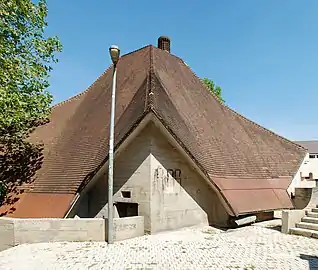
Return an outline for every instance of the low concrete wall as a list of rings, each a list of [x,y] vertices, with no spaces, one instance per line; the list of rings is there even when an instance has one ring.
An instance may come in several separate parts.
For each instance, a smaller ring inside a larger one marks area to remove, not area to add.
[[[4,218],[0,218],[0,251],[16,245],[27,243],[53,242],[72,241],[105,241],[105,220],[93,218],[91,219],[24,219]]]
[[[80,242],[89,241],[105,241],[105,226],[104,219],[84,218],[86,219],[14,219],[14,227],[15,245],[26,243],[52,242],[71,241],[76,241]]]
[[[17,245],[27,243],[58,242],[75,242],[98,241],[107,241],[107,219],[89,218],[47,219],[26,219],[4,218],[6,217],[0,219],[0,251],[4,250]],[[114,240],[118,241],[140,236],[144,235],[144,216],[133,216],[135,217],[118,218],[114,218]]]
[[[114,241],[119,241],[136,237],[145,235],[144,234],[144,217],[142,216],[132,216],[134,217],[114,218]],[[106,222],[106,240],[108,239],[107,234],[107,219]]]
[[[288,234],[290,229],[293,228],[295,228],[296,223],[300,222],[301,220],[305,215],[305,210],[283,210],[282,213],[282,223],[281,232],[287,234]]]
[[[7,249],[14,246],[14,220],[9,218],[0,218],[0,251]]]

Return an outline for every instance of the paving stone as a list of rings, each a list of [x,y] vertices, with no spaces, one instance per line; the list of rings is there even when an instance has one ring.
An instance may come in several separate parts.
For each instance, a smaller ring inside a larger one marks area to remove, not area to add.
[[[120,242],[110,245],[106,243],[47,243],[23,245],[15,247],[0,253],[0,269],[32,269],[36,270],[49,269],[158,269],[246,269],[293,269],[297,270],[308,269],[315,269],[318,265],[318,240],[300,236],[283,234],[272,227],[263,223],[224,232],[206,227],[196,227],[141,237]]]

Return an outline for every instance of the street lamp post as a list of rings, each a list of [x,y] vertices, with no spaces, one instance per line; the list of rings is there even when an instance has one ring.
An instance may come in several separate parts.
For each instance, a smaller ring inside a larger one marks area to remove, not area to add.
[[[113,189],[114,165],[113,167],[114,161],[114,132],[115,110],[115,105],[116,85],[117,65],[119,58],[120,54],[120,50],[118,46],[112,45],[109,49],[110,54],[113,64],[112,92],[111,97],[111,106],[110,123],[109,146],[109,159],[108,182],[108,243],[111,244],[114,242],[113,231]]]

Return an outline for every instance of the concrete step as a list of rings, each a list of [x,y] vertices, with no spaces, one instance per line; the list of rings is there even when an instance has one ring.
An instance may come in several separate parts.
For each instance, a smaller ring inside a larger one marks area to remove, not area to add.
[[[299,235],[307,237],[316,238],[318,239],[318,232],[313,230],[298,228],[293,228],[291,229],[290,230],[290,234],[297,235]]]
[[[318,213],[318,208],[314,208],[313,207],[312,212]]]
[[[301,222],[296,224],[296,228],[300,228],[305,229],[313,230],[317,231],[318,234],[318,224],[313,223]]]
[[[313,212],[309,211],[307,212],[306,213],[307,217],[311,217],[318,218],[318,213]]]
[[[313,223],[318,224],[318,217],[304,217],[300,220],[303,222],[309,223]]]

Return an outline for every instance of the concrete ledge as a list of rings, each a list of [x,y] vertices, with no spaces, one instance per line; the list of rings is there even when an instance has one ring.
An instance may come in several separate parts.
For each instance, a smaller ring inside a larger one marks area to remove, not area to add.
[[[14,220],[9,218],[0,218],[0,251],[7,249],[14,246]]]
[[[27,219],[5,218],[0,218],[0,251],[20,244],[29,243],[54,242],[71,241],[77,241],[81,242],[92,241],[105,241],[105,220],[96,218],[88,219]]]
[[[132,216],[134,217],[114,218],[114,241],[119,241],[136,237],[143,236],[144,234],[144,217],[142,216]],[[107,234],[107,228],[106,231],[106,239],[108,239]],[[106,224],[107,226],[107,221]]]
[[[282,213],[282,223],[281,232],[287,234],[289,233],[291,228],[295,228],[297,222],[298,224],[305,215],[305,210],[283,210]]]
[[[0,219],[0,251],[4,250],[17,245],[27,243],[63,242],[76,242],[99,241],[107,241],[107,220],[96,218],[78,218],[56,219],[52,218],[40,219],[28,219],[8,218],[4,217]],[[144,235],[144,216],[133,216],[135,217],[118,218],[114,218],[114,240],[117,241],[128,239]]]

